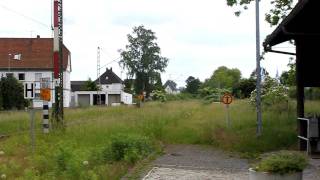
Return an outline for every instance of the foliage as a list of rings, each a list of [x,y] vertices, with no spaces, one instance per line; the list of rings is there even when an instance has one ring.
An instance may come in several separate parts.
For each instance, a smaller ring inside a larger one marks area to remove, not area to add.
[[[194,76],[189,76],[186,81],[186,87],[185,92],[192,94],[198,94],[198,91],[201,85],[201,81],[197,78],[192,77]]]
[[[163,102],[167,101],[166,97],[166,93],[162,91],[156,90],[152,92],[153,96],[152,94],[152,99],[156,101],[160,101]]]
[[[319,100],[320,98],[320,88],[318,87],[306,87],[304,93],[305,91],[305,99],[308,100]]]
[[[288,65],[289,69],[288,71],[285,71],[281,74],[280,79],[281,84],[285,85],[286,86],[295,86],[296,84],[296,67],[295,69],[296,64],[293,61],[293,59],[291,59]]]
[[[161,74],[160,73],[156,73],[156,74],[153,79],[153,84],[154,84],[152,88],[152,90],[154,90],[163,91],[164,89],[161,78]]]
[[[235,68],[234,69],[230,69],[224,66],[221,66],[213,72],[212,76],[204,82],[203,87],[220,88],[232,88],[238,83],[239,83],[241,77],[241,73],[239,69]]]
[[[135,80],[134,87],[136,94],[141,94],[142,91],[146,91],[148,98],[153,89],[152,86],[153,86],[152,81],[159,77],[159,73],[164,71],[168,63],[168,59],[160,55],[160,48],[156,42],[156,37],[154,32],[148,29],[141,25],[133,28],[132,34],[127,34],[129,44],[127,45],[125,50],[120,50],[121,59],[119,63],[124,68],[128,69],[128,75],[132,77],[135,76]]]
[[[102,89],[99,87],[98,87],[97,83],[91,80],[91,78],[89,78],[84,84],[81,90],[86,91],[97,91]]]
[[[127,93],[134,94],[133,83],[134,85],[134,79],[125,79],[124,82],[124,91]]]
[[[117,134],[111,138],[110,148],[108,147],[104,150],[104,154],[105,158],[114,161],[119,161],[124,160],[132,164],[148,155],[152,152],[153,148],[148,138],[139,135]]]
[[[193,94],[182,92],[183,93],[173,94],[166,94],[166,100],[169,101],[178,101],[185,100],[196,99],[197,96]]]
[[[232,92],[228,89],[223,89],[207,87],[205,87],[199,90],[200,95],[204,100],[205,102],[209,103],[216,102],[220,102],[221,99],[220,99],[225,93],[229,93]]]
[[[239,83],[237,83],[233,89],[233,94],[237,96],[235,97],[242,98],[249,98],[251,94],[251,92],[255,90],[256,86],[256,80],[252,78],[246,79],[247,78],[242,78]]]
[[[0,112],[0,132],[13,134],[9,137],[1,140],[0,151],[4,151],[5,155],[0,157],[0,172],[6,174],[9,179],[27,179],[26,177],[34,176],[32,179],[121,179],[132,166],[139,154],[137,150],[127,150],[123,158],[119,161],[112,160],[113,155],[111,146],[112,142],[116,142],[114,136],[124,136],[125,142],[120,138],[120,144],[132,144],[132,136],[147,140],[150,144],[160,148],[164,144],[198,144],[214,146],[223,150],[236,152],[246,157],[255,157],[261,153],[283,149],[287,149],[296,145],[297,141],[296,134],[296,125],[295,108],[285,112],[278,113],[272,110],[263,111],[263,132],[261,138],[256,138],[256,113],[247,100],[236,100],[230,107],[231,127],[226,127],[225,110],[223,105],[217,103],[213,104],[205,104],[198,100],[190,99],[189,100],[169,101],[165,103],[155,102],[148,102],[141,108],[136,108],[124,106],[116,107],[91,107],[84,109],[65,109],[65,115],[66,131],[62,133],[54,131],[45,135],[41,133],[41,112],[36,112],[36,125],[37,129],[35,153],[31,153],[29,127],[29,114],[23,111],[15,112]],[[306,113],[311,111],[318,112],[320,102],[306,101]],[[180,93],[179,95],[166,97],[192,98],[193,95]],[[59,172],[59,168],[64,170]]]
[[[3,109],[3,98],[2,97],[1,89],[0,89],[0,112]],[[1,87],[0,87],[1,88]]]
[[[269,154],[267,157],[262,158],[262,160],[258,163],[254,169],[257,171],[263,172],[267,172],[279,174],[285,174],[297,172],[302,172],[307,165],[308,163],[307,157],[299,152],[289,151],[280,151],[278,152]]]
[[[284,105],[288,102],[289,98],[288,93],[288,89],[284,86],[278,83],[277,80],[268,76],[267,76],[264,81],[262,85],[261,92],[261,99],[262,105],[266,108],[271,107],[274,105],[280,104],[284,104]],[[253,106],[254,105],[256,104],[256,90],[255,90],[251,92],[250,101]],[[284,110],[282,109],[278,109],[279,111]]]
[[[272,6],[268,13],[265,14],[265,19],[270,25],[274,25],[278,24],[280,20],[285,18],[285,17],[289,12],[292,8],[293,2],[293,0],[273,0],[271,1],[270,2],[271,7]],[[226,0],[228,6],[241,6],[244,10],[248,9],[248,5],[252,2],[255,2],[255,0]],[[239,16],[241,14],[241,10],[237,10],[235,13],[235,15]]]
[[[2,108],[0,107],[0,109],[10,110],[11,109],[21,109],[23,108],[25,104],[24,95],[23,96],[24,91],[23,86],[18,80],[11,76],[7,77],[2,77],[0,81],[0,92],[1,96],[0,101],[1,99],[0,105],[2,104]]]

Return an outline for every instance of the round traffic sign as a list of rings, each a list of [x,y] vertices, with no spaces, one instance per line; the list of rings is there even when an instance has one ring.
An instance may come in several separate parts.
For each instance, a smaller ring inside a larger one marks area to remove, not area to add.
[[[231,94],[230,93],[226,93],[226,95],[225,93],[221,99],[222,103],[227,104],[231,104],[233,100],[233,98]]]

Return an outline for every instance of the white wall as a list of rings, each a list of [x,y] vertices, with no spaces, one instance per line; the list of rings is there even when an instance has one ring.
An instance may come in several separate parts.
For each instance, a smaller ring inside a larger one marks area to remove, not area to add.
[[[25,80],[21,80],[19,81],[23,83],[26,82],[31,82],[35,83],[35,89],[36,89],[35,93],[40,93],[40,84],[39,79],[36,79],[36,74],[41,74],[41,78],[50,78],[51,82],[53,79],[53,75],[52,71],[45,70],[41,71],[19,71],[13,70],[9,72],[14,74],[13,75],[17,80],[18,78],[18,74],[20,73],[24,73],[25,75]],[[71,88],[70,75],[70,71],[65,71],[64,74],[64,107],[68,107],[70,106],[71,98],[71,93],[70,95]],[[51,84],[52,91],[51,96],[51,101],[49,102],[49,106],[52,107],[52,103],[56,102],[55,101],[55,97],[54,94],[55,94],[53,81]],[[40,100],[34,100],[34,107],[39,108],[43,107],[42,106],[42,101]],[[8,71],[0,71],[0,77],[6,77],[6,73],[8,73]]]
[[[124,87],[124,85],[120,83],[115,83],[117,84],[104,84],[100,85],[102,86],[102,91],[107,92],[116,92],[120,94]]]
[[[123,102],[123,103],[128,105],[132,104],[132,94],[127,93],[123,92],[121,94],[121,102]]]

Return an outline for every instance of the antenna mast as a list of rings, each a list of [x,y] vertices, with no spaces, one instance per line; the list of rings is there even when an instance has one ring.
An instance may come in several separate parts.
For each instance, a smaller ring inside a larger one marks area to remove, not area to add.
[[[97,50],[97,82],[98,80],[97,85],[98,83],[97,92],[97,105],[101,105],[101,99],[100,90],[101,86],[100,75],[100,68],[101,70],[100,61],[100,47],[98,47]]]

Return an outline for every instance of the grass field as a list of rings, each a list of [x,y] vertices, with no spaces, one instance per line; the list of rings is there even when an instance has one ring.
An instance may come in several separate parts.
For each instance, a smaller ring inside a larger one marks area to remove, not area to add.
[[[29,129],[29,116],[27,112],[0,112],[0,134],[13,134],[7,138],[0,139],[0,151],[5,152],[0,157],[0,175],[5,174],[8,178],[35,179],[118,179],[125,174],[135,163],[151,154],[151,156],[161,151],[161,144],[201,144],[210,145],[228,151],[236,152],[246,157],[254,157],[261,153],[275,150],[296,148],[296,121],[294,105],[290,106],[289,111],[279,111],[277,107],[263,112],[263,135],[259,138],[255,137],[256,125],[256,115],[253,107],[249,105],[247,101],[237,101],[230,106],[231,127],[226,127],[225,107],[220,104],[205,104],[199,101],[189,101],[178,101],[163,103],[154,102],[145,104],[143,108],[127,107],[96,107],[81,109],[68,109],[65,113],[65,118],[68,125],[64,132],[58,131],[53,132],[48,135],[43,135],[40,128],[41,116],[40,111],[36,115],[37,123],[35,152],[32,154]],[[317,112],[320,102],[307,102],[306,109],[310,112]],[[122,152],[123,158],[114,159],[110,152]],[[124,140],[118,139],[122,136]],[[140,152],[144,152],[143,157]],[[151,150],[147,150],[150,146]]]

